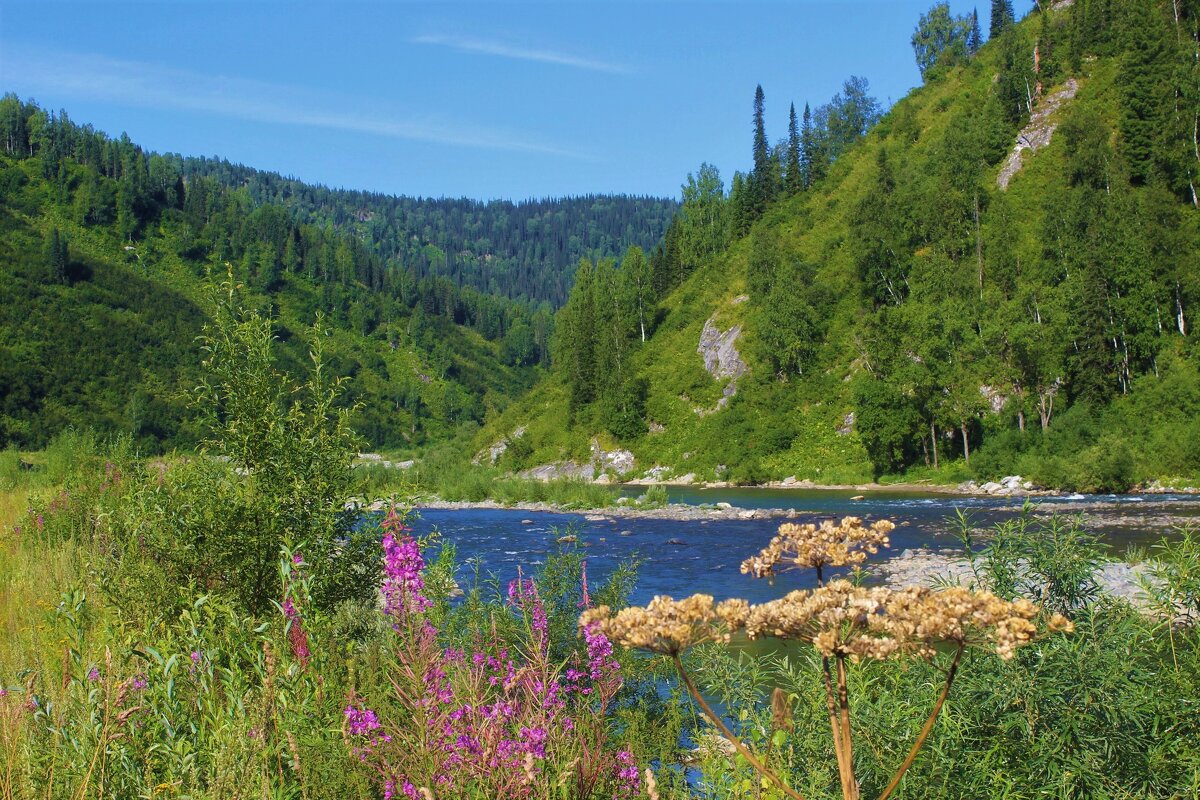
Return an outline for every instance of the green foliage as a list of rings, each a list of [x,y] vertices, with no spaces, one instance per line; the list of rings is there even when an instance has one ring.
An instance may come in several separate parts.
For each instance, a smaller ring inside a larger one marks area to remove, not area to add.
[[[948,69],[967,59],[972,53],[970,41],[974,32],[972,25],[978,26],[978,18],[971,16],[954,17],[950,12],[948,2],[934,4],[926,14],[922,14],[911,40],[919,70],[923,79],[928,79],[935,70]]]
[[[202,339],[205,373],[193,397],[208,430],[198,456],[140,489],[121,542],[130,559],[143,556],[161,569],[169,587],[192,585],[226,594],[251,613],[262,613],[280,593],[277,559],[283,547],[302,552],[315,567],[312,589],[315,601],[323,607],[371,594],[378,577],[378,537],[357,525],[343,506],[353,486],[350,465],[358,442],[347,425],[348,411],[336,409],[338,383],[330,380],[323,352],[323,330],[313,331],[311,371],[302,384],[294,384],[273,365],[271,321],[244,307],[232,282],[220,287],[213,323]],[[170,591],[146,586],[147,598],[164,604],[170,601]]]

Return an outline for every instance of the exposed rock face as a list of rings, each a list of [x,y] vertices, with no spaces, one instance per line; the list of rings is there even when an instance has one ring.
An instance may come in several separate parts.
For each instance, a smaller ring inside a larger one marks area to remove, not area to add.
[[[848,436],[853,432],[855,423],[855,412],[851,411],[844,416],[842,424],[836,431],[839,436]]]
[[[1051,119],[1062,106],[1075,97],[1079,87],[1077,81],[1072,78],[1058,91],[1042,99],[1033,113],[1028,124],[1018,135],[1015,147],[998,174],[997,183],[998,187],[1003,190],[1007,189],[1012,177],[1021,170],[1024,151],[1034,152],[1050,144],[1057,122]]]
[[[595,475],[595,467],[591,464],[581,464],[571,461],[541,465],[520,473],[522,477],[543,481],[548,481],[560,478],[572,478],[586,480],[592,480]]]
[[[728,378],[737,378],[746,373],[747,368],[735,346],[742,329],[741,325],[737,325],[725,332],[720,331],[716,326],[713,319],[709,318],[706,322],[701,334],[698,351],[703,357],[706,369],[715,379]]]
[[[519,426],[508,436],[498,441],[484,451],[476,455],[473,463],[479,464],[486,459],[490,465],[494,465],[497,461],[506,451],[510,440],[523,436],[526,431],[526,426]]]
[[[591,443],[592,460],[602,472],[608,470],[619,474],[629,472],[634,468],[635,460],[631,451],[622,449],[611,451],[605,451],[601,447],[598,439],[593,439]]]
[[[737,379],[748,372],[748,367],[742,359],[735,345],[742,329],[742,325],[736,325],[723,333],[715,324],[711,316],[706,322],[702,331],[697,351],[702,356],[706,370],[717,380],[730,379],[714,409],[694,409],[699,416],[707,416],[727,406],[730,398],[736,394]]]
[[[1020,476],[1006,476],[998,482],[987,482],[979,486],[973,480],[959,485],[959,490],[970,493],[981,493],[996,496],[1011,496],[1020,497],[1032,492],[1038,491],[1034,485]]]
[[[561,478],[570,478],[595,481],[599,483],[612,483],[621,475],[630,472],[635,468],[635,459],[631,451],[621,449],[606,451],[601,447],[598,438],[591,441],[591,457],[588,463],[581,464],[571,461],[541,465],[520,473],[522,477],[545,481]]]

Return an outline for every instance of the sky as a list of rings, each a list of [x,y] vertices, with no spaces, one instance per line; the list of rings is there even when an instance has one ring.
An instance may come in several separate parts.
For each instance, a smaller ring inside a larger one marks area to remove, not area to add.
[[[619,193],[679,197],[681,183],[705,161],[718,167],[725,181],[751,165],[752,102],[756,83],[765,89],[767,132],[772,141],[785,137],[789,103],[820,105],[837,93],[848,75],[862,75],[884,104],[897,101],[920,82],[909,39],[919,18],[934,0],[742,2],[699,3],[664,0],[633,2],[310,2],[163,0],[140,2],[0,1],[0,87],[116,136],[123,132],[151,151],[213,156],[335,187],[417,196],[515,200],[596,193]],[[975,3],[950,2],[954,14],[969,14]],[[987,3],[980,3],[981,26],[987,31]]]

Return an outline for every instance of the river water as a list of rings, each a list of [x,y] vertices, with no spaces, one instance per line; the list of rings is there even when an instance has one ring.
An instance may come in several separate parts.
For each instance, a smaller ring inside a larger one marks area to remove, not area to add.
[[[766,545],[783,519],[703,519],[698,521],[637,517],[586,517],[580,514],[488,509],[445,510],[421,509],[413,524],[414,532],[421,536],[436,530],[457,548],[460,584],[469,584],[474,565],[503,584],[516,577],[519,567],[529,576],[558,547],[583,547],[590,580],[604,580],[617,564],[633,556],[640,559],[637,584],[631,601],[640,605],[659,593],[679,597],[702,591],[721,599],[737,595],[759,603],[792,589],[812,586],[809,572],[782,574],[772,586],[739,573],[740,562]],[[935,551],[962,548],[952,531],[957,510],[969,514],[975,527],[986,527],[1019,513],[1022,500],[929,493],[672,487],[669,491],[671,502],[698,505],[726,502],[745,509],[796,509],[798,523],[856,515],[868,521],[887,518],[901,525],[891,535],[892,547],[875,558],[884,559],[908,549],[927,548]],[[1200,497],[1183,495],[1132,496],[1074,495],[1032,499],[1035,515],[1082,516],[1086,527],[1101,534],[1111,550],[1119,555],[1131,546],[1147,546],[1172,533],[1173,525],[1200,523]],[[575,536],[575,542],[559,543],[559,538]]]

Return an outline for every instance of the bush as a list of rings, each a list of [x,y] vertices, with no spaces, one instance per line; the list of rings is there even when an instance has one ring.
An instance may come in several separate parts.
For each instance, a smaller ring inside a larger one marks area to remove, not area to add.
[[[303,383],[294,383],[273,366],[271,323],[265,316],[243,307],[233,285],[222,286],[213,321],[202,336],[205,376],[192,401],[203,415],[209,432],[196,458],[142,483],[126,513],[117,518],[124,527],[114,534],[122,559],[145,559],[157,567],[162,577],[146,574],[145,597],[168,603],[181,585],[226,595],[251,614],[263,613],[281,594],[276,562],[282,549],[301,551],[312,567],[313,599],[324,608],[350,598],[367,598],[373,594],[379,574],[377,535],[356,524],[356,512],[344,507],[354,485],[350,466],[358,444],[347,424],[347,413],[336,409],[339,387],[325,374],[320,327],[311,331],[312,367]]]

